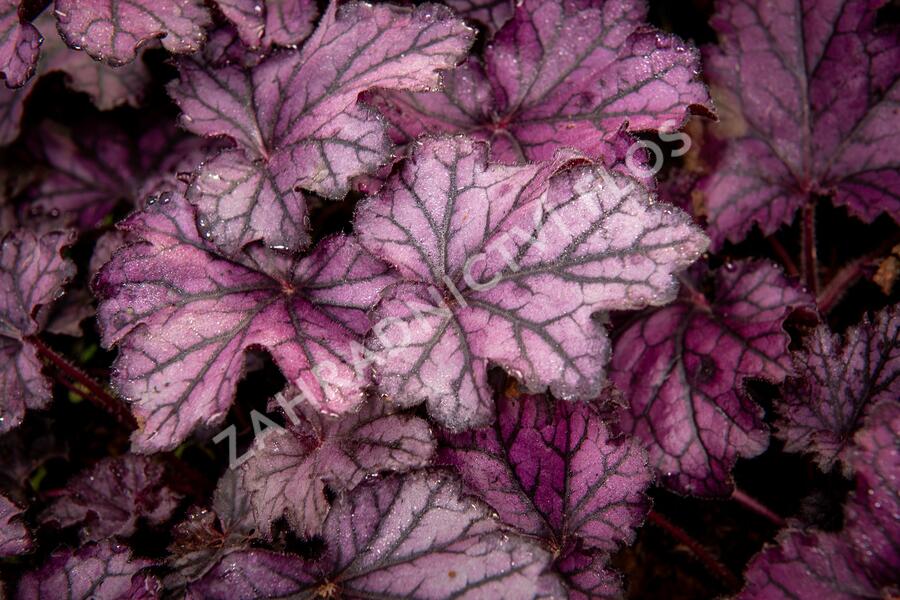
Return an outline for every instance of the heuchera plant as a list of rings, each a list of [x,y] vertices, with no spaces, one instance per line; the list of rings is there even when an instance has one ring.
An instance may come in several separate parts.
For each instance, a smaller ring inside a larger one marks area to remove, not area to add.
[[[289,0],[0,0],[0,592],[0,598],[105,600],[330,598],[511,599],[708,598],[838,600],[900,597],[900,321],[895,282],[900,276],[900,12],[886,0],[450,0],[441,3]]]

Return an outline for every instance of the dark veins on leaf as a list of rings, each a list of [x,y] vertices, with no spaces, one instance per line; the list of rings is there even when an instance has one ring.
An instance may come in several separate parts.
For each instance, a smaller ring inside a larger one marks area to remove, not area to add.
[[[545,396],[520,395],[512,388],[497,399],[497,417],[492,427],[467,433],[442,435],[438,461],[459,469],[467,489],[494,508],[503,522],[520,532],[543,542],[556,558],[554,565],[567,587],[576,590],[598,586],[606,590],[600,595],[611,598],[622,594],[617,576],[605,567],[609,556],[619,545],[630,544],[649,507],[644,492],[654,478],[637,440],[612,440],[594,404],[559,402]]]
[[[54,232],[39,236],[29,231],[20,229],[5,235],[0,243],[2,250],[0,257],[0,362],[0,433],[4,433],[20,424],[27,409],[44,408],[52,399],[50,382],[42,375],[42,364],[38,356],[38,343],[35,337],[46,324],[50,304],[64,293],[63,287],[75,274],[75,265],[60,253],[75,240],[74,232]]]
[[[787,336],[782,324],[792,309],[809,304],[808,297],[787,281],[778,268],[768,263],[749,261],[726,265],[711,275],[713,293],[710,299],[701,290],[707,275],[700,269],[682,279],[682,294],[677,301],[665,307],[649,311],[630,321],[616,339],[610,377],[625,393],[629,406],[618,411],[618,427],[642,440],[648,449],[650,463],[660,474],[664,483],[678,492],[706,495],[726,495],[731,489],[730,471],[737,458],[756,456],[768,446],[768,430],[762,420],[763,411],[744,391],[744,378],[756,378],[778,383],[792,371]]]
[[[726,240],[739,242],[756,222],[764,234],[772,234],[780,225],[790,222],[799,208],[826,196],[868,223],[883,213],[900,220],[900,159],[893,142],[900,133],[900,27],[874,28],[876,15],[884,0],[720,0],[712,23],[719,33],[720,46],[707,51],[705,63],[717,105],[727,118],[716,134],[729,140],[719,167],[704,184],[710,235],[716,247]]]
[[[244,351],[252,346],[267,349],[288,380],[306,391],[306,401],[323,411],[338,415],[361,404],[369,372],[356,366],[354,346],[370,326],[365,311],[374,304],[382,288],[394,279],[383,264],[366,254],[351,236],[337,236],[323,240],[309,256],[300,257],[255,245],[248,247],[240,262],[224,257],[198,231],[195,209],[181,196],[173,194],[120,222],[131,244],[116,254],[94,279],[94,292],[100,299],[98,314],[104,344],[118,346],[119,353],[114,365],[113,386],[129,401],[140,426],[133,439],[137,451],[150,452],[174,448],[199,426],[220,423],[230,405],[244,368]],[[331,369],[320,377],[312,369]]]
[[[503,530],[491,515],[491,510],[480,501],[462,496],[459,481],[443,471],[423,470],[404,476],[392,476],[364,482],[352,492],[338,497],[322,529],[326,548],[324,555],[315,561],[255,548],[229,554],[202,578],[188,589],[191,600],[243,600],[292,597],[309,598],[339,595],[348,598],[411,598],[416,599],[501,597],[515,600],[536,598],[540,589],[553,588],[552,576],[546,575],[551,556],[524,537]]]
[[[432,89],[440,83],[438,69],[448,69],[461,59],[472,41],[473,31],[445,7],[426,5],[415,8],[349,3],[338,9],[333,1],[316,29],[300,50],[279,52],[251,69],[233,65],[215,68],[191,58],[179,62],[180,78],[169,86],[169,93],[183,111],[182,125],[200,135],[226,135],[235,140],[239,148],[215,155],[197,171],[187,197],[197,206],[211,238],[226,254],[238,254],[244,245],[260,239],[270,246],[296,250],[308,243],[306,204],[302,189],[337,199],[348,193],[350,178],[371,172],[389,160],[391,147],[385,133],[385,125],[375,112],[357,104],[358,94],[374,86],[414,90]]]
[[[682,212],[653,203],[645,188],[630,178],[610,174],[600,166],[569,166],[571,154],[562,153],[551,163],[517,166],[487,163],[487,145],[461,137],[426,138],[416,144],[407,163],[387,181],[381,191],[358,204],[354,225],[363,246],[395,267],[403,281],[387,289],[372,318],[379,326],[368,342],[376,357],[374,371],[380,390],[405,407],[425,402],[430,414],[443,426],[456,431],[484,425],[493,418],[493,397],[486,376],[490,362],[517,376],[532,393],[548,390],[562,399],[591,398],[600,392],[609,351],[604,329],[593,315],[613,309],[631,309],[665,303],[675,294],[675,274],[695,260],[706,247],[706,239]]]
[[[797,377],[789,379],[783,386],[783,402],[777,406],[781,416],[777,425],[778,436],[785,440],[787,451],[812,453],[820,467],[827,472],[838,459],[849,470],[846,458],[855,433],[870,409],[882,400],[900,399],[900,316],[895,305],[851,328],[843,337],[833,333],[823,324],[806,341],[804,349],[792,355]]]
[[[463,133],[492,142],[492,159],[506,163],[551,159],[558,148],[574,147],[610,167],[623,160],[633,139],[625,132],[672,130],[681,126],[692,112],[711,114],[711,105],[706,88],[699,78],[700,54],[675,36],[661,32],[645,24],[646,4],[638,0],[613,0],[601,3],[579,0],[527,0],[518,4],[512,17],[495,36],[485,52],[483,62],[475,58],[445,75],[443,91],[416,93],[380,90],[366,100],[381,110],[393,125],[392,136],[399,142],[407,142],[424,133]]]

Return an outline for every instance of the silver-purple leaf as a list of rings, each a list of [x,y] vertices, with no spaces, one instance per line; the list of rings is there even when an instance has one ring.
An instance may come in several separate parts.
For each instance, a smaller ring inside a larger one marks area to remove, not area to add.
[[[40,518],[42,522],[51,522],[63,527],[81,525],[81,539],[86,540],[98,540],[114,536],[127,537],[134,534],[141,522],[151,525],[159,525],[168,520],[179,504],[180,496],[169,488],[164,481],[165,468],[153,458],[129,454],[118,457],[109,457],[100,461],[89,469],[75,476],[60,493]]]
[[[22,21],[19,16],[19,0],[0,0],[0,79],[5,80],[6,87],[15,88],[23,86],[34,73],[38,60],[43,39],[39,31],[30,23]]]
[[[560,402],[548,397],[503,393],[497,400],[497,418],[491,427],[470,432],[442,436],[438,461],[458,468],[466,487],[496,510],[502,521],[521,532],[543,541],[558,552],[578,541],[587,549],[615,550],[619,544],[631,542],[649,507],[649,502],[644,494],[654,475],[647,467],[645,454],[637,442],[612,440],[600,416],[590,404]]]
[[[313,30],[318,10],[317,3],[313,0],[217,0],[217,5],[229,21],[233,23],[241,40],[248,48],[255,49],[259,48],[268,49],[275,45],[286,47],[295,46],[304,40]]]
[[[63,598],[70,600],[151,600],[159,597],[160,587],[158,580],[146,572],[147,568],[155,564],[152,560],[132,557],[129,548],[107,540],[99,543],[91,543],[76,550],[66,549],[56,552],[38,569],[24,574],[20,580],[15,598],[19,600],[57,600]]]
[[[900,407],[896,395],[884,400],[870,411],[864,426],[855,436],[855,446],[849,461],[856,474],[857,484],[845,507],[844,534],[855,548],[860,561],[873,581],[882,586],[893,586],[895,594],[900,592],[897,576],[900,571]]]
[[[776,406],[781,416],[778,423],[778,436],[785,440],[786,451],[812,453],[823,470],[828,471],[836,461],[841,461],[847,469],[847,454],[852,446],[853,436],[870,408],[881,401],[900,398],[900,317],[896,306],[877,313],[872,323],[866,318],[842,337],[833,333],[824,325],[817,328],[806,342],[804,350],[793,353],[797,379],[790,379],[783,387],[783,401]]]
[[[506,392],[497,399],[497,417],[492,427],[465,433],[442,436],[438,461],[457,467],[467,488],[496,510],[501,520],[521,533],[541,541],[556,557],[554,568],[573,595],[585,594],[611,596],[621,592],[620,579],[605,566],[609,554],[622,544],[630,544],[649,507],[649,501],[644,494],[655,474],[647,467],[645,454],[636,440],[612,440],[599,414],[591,404],[556,401],[548,397],[521,395]]]
[[[38,76],[59,70],[64,73],[69,87],[76,91],[88,94],[97,108],[107,110],[126,104],[137,107],[151,78],[150,74],[141,56],[127,65],[116,67],[95,60],[85,53],[70,49],[56,33],[55,21],[50,12],[39,17],[36,23],[40,30],[48,33],[42,48],[41,60],[38,65]]]
[[[0,147],[9,144],[17,138],[20,132],[20,124],[24,111],[24,105],[33,88],[33,79],[20,88],[10,89],[4,85],[0,85]]]
[[[369,378],[354,365],[353,347],[370,326],[364,311],[374,304],[381,289],[394,279],[384,264],[366,254],[351,237],[337,236],[325,240],[308,256],[301,258],[256,246],[250,247],[241,264],[219,254],[198,229],[195,209],[180,195],[158,201],[120,223],[132,244],[116,253],[94,280],[94,289],[101,301],[97,311],[105,346],[118,345],[113,385],[132,405],[140,429],[133,436],[134,448],[145,453],[173,448],[199,426],[220,422],[229,408],[243,370],[245,349],[256,346],[268,350],[288,380],[307,393],[306,401],[323,411],[339,414],[360,405]]]
[[[798,208],[825,196],[868,223],[884,212],[900,221],[900,160],[892,142],[900,133],[900,40],[896,26],[875,29],[876,11],[885,2],[854,0],[722,0],[712,21],[719,34],[720,46],[708,52],[705,63],[716,100],[727,120],[717,134],[729,140],[720,165],[704,184],[710,234],[715,245],[742,240],[756,223],[765,235],[791,221]]]
[[[316,29],[301,50],[278,53],[251,70],[232,65],[216,69],[188,59],[180,63],[180,78],[168,90],[183,112],[182,122],[189,130],[202,135],[229,135],[240,147],[229,155],[218,157],[199,170],[189,192],[189,199],[198,206],[217,244],[232,256],[249,242],[262,239],[270,246],[298,249],[308,242],[305,201],[300,190],[307,190],[338,199],[347,192],[351,178],[372,171],[388,161],[391,148],[383,123],[374,112],[357,104],[358,94],[372,87],[420,90],[435,88],[440,82],[438,70],[451,68],[466,53],[474,33],[444,7],[425,5],[414,9],[352,2],[338,9],[333,1]]]
[[[488,507],[476,500],[461,496],[459,480],[439,471],[420,471],[402,477],[396,476],[364,482],[351,493],[338,497],[322,531],[327,548],[324,556],[316,562],[256,549],[229,555],[202,580],[192,586],[188,598],[243,600],[252,598],[311,597],[339,594],[346,598],[418,598],[422,599],[503,597],[511,600],[536,598],[542,574],[550,562],[550,555],[525,538],[501,530]]]
[[[427,421],[410,415],[400,414],[381,398],[371,398],[355,412],[336,417],[321,414],[309,405],[302,404],[289,414],[296,423],[283,432],[260,440],[255,444],[251,458],[241,466],[244,489],[248,492],[258,530],[271,537],[272,522],[284,515],[293,529],[303,536],[310,537],[319,534],[330,507],[325,494],[326,486],[335,492],[350,491],[368,475],[384,471],[404,471],[429,464],[436,444]]]
[[[221,142],[184,134],[169,124],[155,124],[133,136],[110,120],[104,119],[84,123],[70,130],[48,122],[43,124],[29,141],[34,153],[47,168],[47,174],[31,188],[28,209],[34,214],[57,215],[66,223],[83,229],[97,226],[121,201],[138,208],[149,195],[184,191],[187,186],[178,179],[178,173],[192,171],[211,150],[222,147]]]
[[[610,377],[625,393],[629,406],[618,411],[618,427],[642,440],[648,449],[650,464],[656,468],[665,484],[678,492],[705,495],[725,495],[731,490],[730,470],[738,457],[754,457],[768,446],[768,431],[762,420],[763,411],[745,392],[742,381],[749,377],[779,383],[791,372],[788,335],[782,325],[791,310],[809,302],[807,296],[789,283],[778,268],[770,264],[750,261],[723,266],[714,275],[713,295],[709,299],[700,291],[702,282],[684,277],[681,298],[671,305],[646,313],[629,323],[615,341]]]
[[[94,59],[116,66],[123,65],[134,60],[138,48],[153,39],[160,38],[164,49],[177,54],[187,54],[195,52],[201,48],[206,39],[205,27],[211,24],[210,12],[200,0],[56,0],[54,12],[56,16],[60,34],[69,46],[77,50],[82,49]]]
[[[358,205],[354,225],[363,246],[395,267],[405,281],[388,289],[372,320],[377,323],[370,343],[376,355],[375,374],[380,390],[404,407],[425,402],[431,415],[444,427],[457,431],[487,424],[493,416],[493,396],[485,376],[489,364],[497,364],[523,381],[530,392],[550,391],[562,399],[592,398],[600,391],[610,348],[603,327],[593,316],[602,311],[639,308],[668,302],[677,290],[674,275],[704,252],[707,240],[683,213],[653,204],[649,193],[633,180],[590,165],[565,169],[553,164],[514,166],[487,164],[487,145],[463,137],[426,139],[416,145],[407,163],[376,194]]]
[[[390,120],[400,141],[408,141],[423,133],[464,133],[492,142],[492,159],[507,163],[550,159],[560,147],[575,147],[593,158],[602,158],[608,167],[624,157],[616,152],[624,131],[670,130],[682,126],[691,112],[711,112],[711,104],[705,87],[699,78],[699,53],[676,37],[645,26],[646,3],[634,0],[613,0],[594,4],[569,0],[527,0],[518,4],[512,19],[505,24],[485,51],[483,66],[476,58],[446,76],[444,91],[417,93],[381,91],[370,99]]]
[[[22,509],[0,493],[0,557],[8,557],[28,553],[32,548],[32,542],[30,534],[22,520]]]
[[[44,408],[52,400],[50,384],[41,373],[42,366],[37,354],[37,350],[30,338],[38,333],[46,322],[48,305],[63,294],[63,287],[75,274],[75,265],[61,254],[64,248],[72,244],[75,238],[74,232],[54,232],[39,236],[29,231],[20,229],[3,236],[0,258],[0,359],[2,363],[0,370],[0,433],[4,433],[21,423],[26,409]]]
[[[851,547],[839,534],[818,532],[806,533],[788,528],[779,535],[774,546],[767,547],[754,558],[749,565],[745,576],[746,584],[736,600],[856,600],[862,598],[881,598],[878,587],[872,584],[862,566],[858,563]]]

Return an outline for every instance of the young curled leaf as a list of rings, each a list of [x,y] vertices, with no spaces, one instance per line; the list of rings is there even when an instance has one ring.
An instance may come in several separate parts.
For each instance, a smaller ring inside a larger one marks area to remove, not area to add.
[[[456,431],[486,425],[493,417],[493,397],[485,376],[489,364],[499,365],[522,380],[530,392],[550,391],[563,399],[588,399],[600,393],[609,349],[604,329],[595,314],[615,309],[632,309],[669,302],[677,290],[674,276],[705,251],[707,240],[682,212],[654,204],[647,190],[629,177],[613,175],[597,165],[562,168],[566,155],[555,164],[512,166],[487,164],[488,146],[462,137],[426,139],[416,145],[409,160],[378,193],[358,204],[354,227],[363,246],[395,267],[404,281],[388,289],[374,314],[375,328],[369,342],[376,356],[375,374],[380,390],[404,407],[426,402],[429,413],[443,426]]]
[[[321,414],[300,399],[296,398],[285,402],[286,412],[293,423],[282,433],[259,440],[253,449],[251,458],[241,466],[243,485],[247,489],[258,529],[271,537],[272,522],[283,515],[298,534],[309,537],[319,534],[330,507],[325,494],[326,486],[335,492],[351,490],[368,475],[384,471],[403,471],[428,465],[434,451],[435,442],[428,423],[417,417],[399,413],[381,398],[372,398],[355,412],[336,417]],[[292,403],[301,402],[295,411]]]
[[[3,236],[0,258],[0,368],[0,433],[4,433],[21,423],[26,409],[44,408],[52,400],[50,383],[41,373],[42,367],[37,348],[31,340],[46,325],[47,306],[63,294],[63,287],[75,274],[75,265],[60,253],[75,240],[74,232],[54,232],[39,236],[29,231],[20,229]]]
[[[848,472],[847,455],[852,447],[853,437],[869,410],[881,401],[900,398],[900,316],[895,305],[877,314],[872,322],[867,319],[847,332],[843,340],[823,325],[818,328],[806,342],[804,350],[793,354],[797,377],[783,385],[784,399],[778,406],[781,417],[778,423],[778,435],[785,440],[785,450],[813,453],[822,470],[828,471],[836,461],[840,460]]]
[[[340,414],[361,404],[369,373],[358,368],[352,349],[370,327],[365,311],[375,303],[382,288],[394,279],[383,263],[367,255],[351,236],[338,236],[323,240],[311,254],[302,258],[257,246],[250,247],[240,263],[225,257],[206,241],[193,207],[181,196],[173,195],[162,198],[119,224],[132,244],[117,252],[94,280],[94,291],[100,299],[98,315],[105,345],[119,348],[112,385],[130,402],[141,427],[132,438],[137,451],[150,452],[174,448],[199,426],[219,423],[230,406],[243,371],[245,350],[254,346],[268,350],[288,380],[306,391],[306,400],[319,410]]]
[[[311,597],[339,594],[348,598],[386,597],[419,599],[503,597],[513,600],[536,598],[550,555],[525,538],[502,531],[483,503],[462,496],[458,480],[440,471],[420,471],[404,476],[394,476],[365,482],[337,499],[322,529],[327,551],[318,562],[256,549],[229,554],[204,578],[190,587],[188,598],[246,600],[262,598]]]
[[[647,312],[628,323],[616,339],[610,377],[625,393],[629,406],[618,411],[618,427],[642,440],[648,449],[650,462],[658,471],[666,485],[678,492],[707,495],[726,495],[731,489],[730,471],[738,457],[753,457],[767,448],[768,436],[761,408],[744,392],[744,378],[756,378],[780,383],[792,371],[788,349],[789,337],[782,326],[791,309],[810,303],[806,295],[789,283],[777,267],[767,263],[749,261],[723,266],[713,275],[713,295],[710,299],[700,291],[703,281],[685,277],[680,299],[664,308]]]

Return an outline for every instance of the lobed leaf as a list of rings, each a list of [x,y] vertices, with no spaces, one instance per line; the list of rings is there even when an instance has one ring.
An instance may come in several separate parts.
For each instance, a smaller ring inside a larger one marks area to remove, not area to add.
[[[97,311],[105,346],[118,345],[113,384],[122,396],[132,402],[140,427],[132,439],[140,453],[172,449],[199,426],[220,423],[232,401],[236,385],[242,374],[245,350],[253,346],[268,350],[287,379],[305,391],[307,401],[320,410],[341,414],[361,404],[368,377],[356,367],[352,347],[370,327],[364,312],[375,302],[381,289],[394,279],[383,264],[366,254],[351,237],[338,236],[325,240],[308,256],[299,258],[257,246],[251,247],[240,264],[219,254],[199,229],[195,210],[182,196],[171,196],[147,207],[119,224],[133,243],[115,254],[94,280],[94,291],[101,301]],[[319,376],[318,369],[332,368],[332,372]]]
[[[668,302],[676,290],[673,274],[687,266],[705,249],[706,240],[684,214],[653,205],[645,189],[632,180],[592,166],[560,169],[566,157],[561,154],[557,164],[509,166],[487,164],[487,147],[464,137],[427,139],[416,145],[409,160],[377,194],[358,204],[354,227],[363,246],[395,267],[405,281],[387,289],[372,319],[379,324],[369,341],[376,358],[375,377],[381,391],[403,407],[426,402],[430,414],[443,426],[456,431],[484,425],[492,418],[492,394],[485,377],[488,363],[499,365],[523,381],[530,392],[550,391],[563,399],[588,398],[599,394],[609,350],[602,325],[593,316],[600,311],[636,308]]]
[[[57,0],[54,12],[56,16],[60,34],[69,46],[77,50],[82,49],[94,59],[115,66],[125,65],[135,59],[138,48],[153,39],[160,38],[164,49],[177,54],[189,54],[198,51],[206,40],[205,27],[211,24],[210,12],[200,0]]]
[[[50,384],[41,373],[42,366],[31,338],[41,330],[46,322],[46,307],[63,294],[63,287],[75,274],[75,265],[61,255],[62,251],[74,241],[74,232],[54,232],[39,236],[27,230],[19,229],[5,235],[2,240],[2,254],[0,260],[0,358],[2,362],[0,375],[0,433],[4,433],[20,424],[27,409],[44,408],[52,399]]]
[[[119,457],[107,457],[73,478],[40,517],[41,521],[55,523],[62,527],[81,525],[81,540],[100,540],[114,536],[128,537],[136,532],[139,524],[160,525],[170,518],[179,504],[180,496],[169,488],[164,481],[165,470],[162,464],[148,457],[127,454]]]
[[[19,15],[19,0],[1,0],[0,5],[0,79],[5,80],[6,87],[15,88],[23,86],[34,73],[38,60],[43,39],[39,31],[31,23],[23,22]]]
[[[742,240],[756,223],[767,236],[792,219],[798,208],[825,196],[868,223],[884,212],[900,221],[900,160],[891,142],[900,132],[900,39],[897,27],[875,28],[876,12],[883,2],[860,0],[764,0],[727,0],[719,2],[712,23],[720,35],[720,46],[709,50],[705,63],[718,106],[733,117],[717,134],[729,140],[720,165],[704,184],[710,234],[715,245]]]
[[[190,589],[189,598],[236,599],[322,596],[339,592],[345,598],[393,597],[438,599],[451,597],[466,598],[500,597],[512,599],[536,597],[539,581],[551,557],[524,538],[502,532],[484,504],[461,497],[459,481],[440,472],[420,471],[401,478],[396,476],[366,482],[336,500],[322,531],[328,549],[318,563],[258,549],[231,554]]]
[[[900,398],[900,317],[895,306],[876,314],[873,323],[867,319],[847,332],[844,338],[830,332],[826,326],[820,326],[807,341],[803,351],[794,353],[794,363],[798,378],[785,383],[783,401],[777,407],[781,416],[778,423],[778,436],[785,440],[786,451],[812,453],[820,467],[827,472],[838,459],[847,467],[847,455],[851,450],[853,436],[871,407],[883,400]]]
[[[335,417],[321,414],[310,406],[301,404],[299,415],[292,410],[287,412],[294,424],[275,438],[258,439],[250,459],[242,465],[242,480],[249,496],[258,530],[271,538],[273,521],[283,516],[299,535],[309,537],[319,534],[329,509],[325,486],[335,492],[351,490],[368,475],[384,471],[403,471],[428,465],[436,445],[427,421],[410,415],[400,414],[381,398],[373,398],[363,404],[357,412]]]
[[[791,309],[809,303],[807,296],[791,285],[777,268],[770,264],[749,261],[726,265],[714,274],[711,299],[699,291],[702,282],[683,279],[684,293],[674,304],[643,314],[630,322],[616,339],[610,371],[612,381],[624,391],[630,406],[617,411],[619,428],[640,438],[648,449],[650,464],[654,466],[667,486],[682,493],[723,496],[731,490],[730,471],[738,457],[754,457],[768,446],[768,433],[761,408],[746,393],[742,384],[747,377],[779,383],[791,372],[789,337],[782,326]]]
[[[180,63],[180,79],[169,86],[169,93],[183,111],[182,124],[200,135],[228,135],[238,143],[239,149],[211,161],[199,170],[187,196],[198,208],[218,246],[231,256],[251,241],[262,240],[268,245],[296,250],[308,243],[304,189],[335,199],[347,194],[351,178],[370,172],[388,161],[391,148],[380,119],[370,110],[357,105],[358,94],[374,86],[402,89],[425,90],[439,85],[439,69],[451,68],[469,47],[474,33],[445,8],[428,4],[409,10],[389,5],[346,4],[338,10],[333,1],[316,29],[300,51],[278,53],[249,70],[235,65],[216,68],[188,59]]]
[[[39,569],[25,573],[20,580],[16,596],[16,600],[47,600],[63,598],[74,600],[89,600],[97,598],[111,598],[123,600],[152,600],[159,597],[159,581],[145,570],[154,564],[151,560],[132,557],[130,549],[107,540],[99,543],[90,543],[76,550],[64,549],[53,554]]]
[[[526,0],[518,4],[513,15],[486,48],[483,63],[475,59],[447,75],[443,91],[419,93],[380,91],[370,99],[391,121],[398,141],[409,141],[424,133],[463,133],[491,142],[493,160],[509,163],[551,159],[561,147],[574,147],[611,167],[625,158],[625,151],[616,148],[631,139],[623,131],[671,130],[682,125],[691,112],[709,112],[711,107],[707,91],[699,79],[699,53],[674,36],[643,26],[647,9],[642,1],[625,0],[591,3],[568,0]]]

